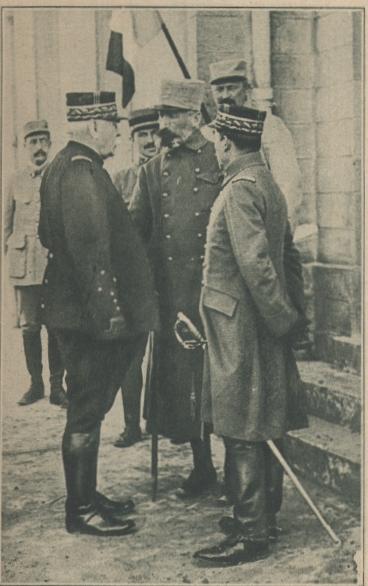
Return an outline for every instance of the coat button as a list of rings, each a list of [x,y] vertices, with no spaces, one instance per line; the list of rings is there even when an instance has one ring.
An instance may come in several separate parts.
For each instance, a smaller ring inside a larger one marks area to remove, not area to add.
[[[113,280],[114,284],[115,283],[117,282],[117,278],[114,276],[112,280]]]
[[[118,302],[118,301],[115,297],[113,300],[114,305],[115,304],[119,303]]]
[[[115,294],[115,292],[114,291],[110,291],[110,296],[114,296]]]
[[[195,173],[199,173],[200,171],[200,167],[199,169],[198,167],[194,169]]]
[[[168,213],[164,213],[163,216],[165,218],[169,218],[169,214]]]
[[[163,192],[162,195],[162,197],[166,198],[166,196],[167,198],[169,194],[168,193],[168,192]]]
[[[44,309],[45,308],[45,304],[43,303],[41,303],[41,309]]]
[[[97,291],[100,292],[104,291],[103,290],[102,287],[98,287]]]
[[[197,217],[200,216],[200,212],[195,212],[195,216]]]
[[[105,275],[106,271],[105,270],[101,270],[100,273],[101,275]]]
[[[44,279],[44,284],[48,284],[48,279]]]
[[[204,260],[204,255],[200,255],[200,260]]]
[[[171,239],[171,234],[167,234],[165,235],[166,239]]]
[[[169,177],[169,172],[167,171],[163,171],[163,176],[167,177],[168,175]]]
[[[173,257],[172,256],[168,256],[167,259],[169,261],[173,261]]]
[[[120,311],[120,306],[117,306],[116,309],[118,311]]]
[[[201,233],[199,233],[197,234],[198,238],[202,238],[203,236],[203,234]]]
[[[195,193],[199,191],[199,189],[196,185],[193,189],[193,193],[194,191]]]
[[[199,148],[197,151],[199,154],[203,151]]]
[[[53,257],[53,253],[50,252],[48,256],[51,260]]]

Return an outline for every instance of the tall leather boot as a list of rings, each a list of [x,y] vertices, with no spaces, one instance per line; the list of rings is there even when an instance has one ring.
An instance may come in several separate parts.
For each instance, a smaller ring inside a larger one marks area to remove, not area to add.
[[[24,330],[22,333],[24,352],[27,369],[31,378],[31,383],[29,388],[18,402],[19,405],[29,405],[43,398],[44,396],[44,385],[42,377],[42,354],[41,335],[40,330]]]
[[[66,408],[68,404],[66,393],[62,385],[64,372],[61,354],[58,347],[56,338],[52,332],[48,330],[48,356],[50,375],[50,403],[56,405]]]
[[[122,386],[122,396],[124,412],[125,428],[114,443],[115,447],[125,448],[133,445],[142,439],[140,424],[140,415],[141,395],[143,383],[142,376],[141,356],[139,354],[133,361],[124,379]]]
[[[210,439],[210,434],[206,433],[202,439],[198,438],[194,439],[190,442],[192,450],[194,467],[189,476],[182,484],[182,492],[178,494],[183,498],[193,497],[198,496],[217,483],[217,474],[212,462]]]
[[[90,433],[71,433],[66,430],[63,437],[62,450],[67,493],[66,506],[66,530],[71,533],[79,533],[100,536],[121,536],[133,532],[135,527],[134,521],[127,519],[123,521],[96,505],[96,481],[100,426],[98,426]]]

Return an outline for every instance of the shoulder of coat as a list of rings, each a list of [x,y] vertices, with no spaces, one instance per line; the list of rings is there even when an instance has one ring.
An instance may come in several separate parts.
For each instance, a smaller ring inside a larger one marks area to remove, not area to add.
[[[94,162],[92,160],[92,159],[86,156],[82,155],[76,155],[71,158],[71,162],[82,161],[86,161],[90,163]]]
[[[256,179],[254,176],[250,175],[246,175],[239,177],[235,178],[232,182],[232,184],[244,181],[247,182],[256,183]]]

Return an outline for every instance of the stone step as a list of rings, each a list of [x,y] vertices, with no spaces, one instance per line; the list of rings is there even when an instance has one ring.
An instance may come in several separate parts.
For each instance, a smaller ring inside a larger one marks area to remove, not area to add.
[[[354,433],[343,427],[323,420],[316,417],[309,416],[309,428],[297,431],[289,432],[286,442],[286,458],[298,475],[303,476],[320,485],[329,487],[340,494],[345,500],[359,503],[360,495],[360,468],[361,438],[360,434]]]
[[[351,431],[360,432],[361,416],[361,378],[356,374],[341,371],[324,362],[312,361],[305,362],[300,360],[298,366],[306,394],[307,406],[308,413],[316,416],[327,421],[349,427]]]
[[[315,332],[315,352],[318,357],[332,364],[337,368],[344,370],[350,370],[360,374],[361,371],[361,337],[357,335],[351,336],[336,336],[329,334],[319,332]]]

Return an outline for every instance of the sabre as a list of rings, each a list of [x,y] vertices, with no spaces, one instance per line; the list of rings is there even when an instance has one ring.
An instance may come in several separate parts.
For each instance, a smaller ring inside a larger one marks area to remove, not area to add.
[[[283,456],[272,440],[267,440],[266,442],[273,454],[289,477],[295,487],[306,502],[323,527],[335,544],[341,545],[341,541],[331,527],[326,521],[317,507],[312,500]],[[180,344],[186,349],[191,350],[201,347],[204,349],[207,345],[207,342],[200,332],[187,316],[180,311],[177,315],[177,320],[175,324],[175,334]],[[183,334],[194,336],[188,339],[183,339]]]

